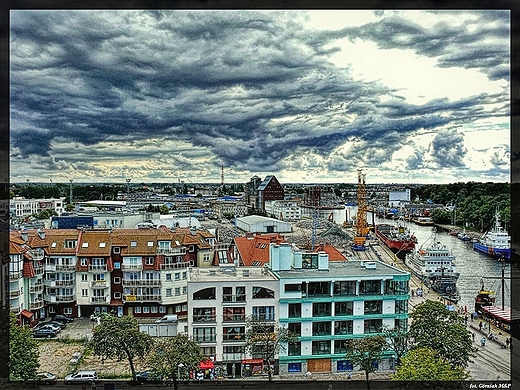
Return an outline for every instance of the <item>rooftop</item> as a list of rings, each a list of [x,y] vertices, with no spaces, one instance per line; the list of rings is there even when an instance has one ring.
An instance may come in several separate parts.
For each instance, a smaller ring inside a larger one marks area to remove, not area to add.
[[[269,271],[264,270],[264,268],[256,267],[237,267],[228,265],[226,266],[203,268],[202,267],[196,268],[190,268],[189,277],[189,282],[195,282],[228,281],[231,279],[237,281],[274,281],[278,279]]]

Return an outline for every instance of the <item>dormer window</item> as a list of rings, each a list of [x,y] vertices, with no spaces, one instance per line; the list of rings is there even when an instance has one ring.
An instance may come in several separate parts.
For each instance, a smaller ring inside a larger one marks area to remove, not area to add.
[[[154,242],[152,241],[148,241],[147,244],[148,247],[153,247],[154,246]]]
[[[137,241],[131,241],[130,244],[131,247],[137,247]]]
[[[88,242],[83,242],[82,244],[82,248],[88,248],[89,244]]]
[[[104,242],[100,242],[99,245],[100,248],[105,248],[106,247],[106,243]]]

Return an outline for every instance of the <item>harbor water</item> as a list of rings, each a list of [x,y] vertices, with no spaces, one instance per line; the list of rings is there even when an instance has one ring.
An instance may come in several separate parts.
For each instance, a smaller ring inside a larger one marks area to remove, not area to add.
[[[472,312],[474,307],[474,299],[480,288],[482,279],[484,283],[485,289],[495,291],[496,301],[496,305],[500,307],[502,304],[502,291],[504,291],[504,306],[510,306],[511,284],[509,278],[511,274],[511,264],[507,262],[503,262],[481,252],[474,250],[471,242],[460,240],[456,236],[452,236],[446,232],[434,232],[431,226],[425,226],[417,225],[411,221],[405,224],[416,237],[418,241],[415,248],[419,249],[422,244],[425,248],[430,245],[435,241],[445,245],[451,250],[456,259],[456,263],[457,269],[460,275],[457,285],[461,299],[458,303],[459,307],[467,306],[467,310]],[[504,273],[505,277],[504,290],[502,290],[502,267],[504,267]],[[392,223],[391,221],[382,219],[376,219],[376,223]]]

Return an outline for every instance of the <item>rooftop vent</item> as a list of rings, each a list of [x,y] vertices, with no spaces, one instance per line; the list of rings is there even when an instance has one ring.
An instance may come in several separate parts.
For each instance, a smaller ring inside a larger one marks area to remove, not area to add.
[[[376,269],[376,262],[370,261],[368,262],[362,262],[361,265],[367,269]]]

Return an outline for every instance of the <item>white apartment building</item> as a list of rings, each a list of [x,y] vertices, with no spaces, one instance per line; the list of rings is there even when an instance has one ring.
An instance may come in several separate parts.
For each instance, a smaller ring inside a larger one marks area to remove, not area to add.
[[[250,317],[269,321],[278,322],[277,304],[279,295],[279,282],[267,269],[256,267],[236,267],[232,265],[222,265],[218,267],[202,269],[190,268],[188,275],[188,298],[189,306],[187,329],[190,335],[201,347],[205,356],[214,361],[215,367],[230,376],[240,377],[252,375],[263,367],[263,361],[246,354],[245,347],[246,319]]]
[[[10,216],[19,218],[24,217],[30,216],[38,213],[44,210],[55,210],[58,215],[61,215],[65,210],[66,203],[65,201],[66,197],[61,197],[57,199],[52,198],[48,199],[27,199],[19,197],[14,198],[9,200]]]
[[[285,221],[296,221],[300,220],[302,216],[302,212],[297,200],[265,200],[265,210],[268,215],[272,215],[276,218]]]

